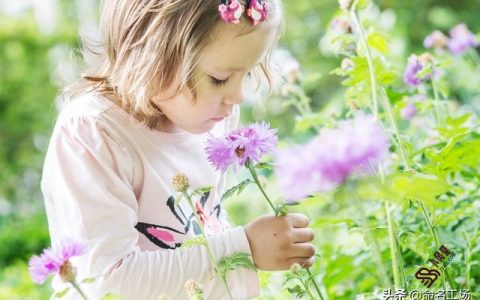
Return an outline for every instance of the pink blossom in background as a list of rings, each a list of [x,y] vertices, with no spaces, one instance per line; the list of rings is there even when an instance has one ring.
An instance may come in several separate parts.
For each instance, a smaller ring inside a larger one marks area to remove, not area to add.
[[[479,42],[476,36],[471,32],[469,30],[466,25],[462,23],[455,26],[450,30],[450,34],[451,38],[448,42],[448,47],[452,54],[459,55],[471,48],[475,48],[475,47],[479,46]]]
[[[444,35],[441,31],[437,30],[435,30],[429,35],[425,38],[423,44],[425,48],[433,48],[439,53],[443,52],[443,51],[447,46],[449,41],[448,37]]]
[[[264,123],[257,123],[246,127],[237,129],[233,131],[225,137],[219,138],[212,138],[208,140],[205,150],[209,160],[214,167],[218,170],[225,171],[230,165],[239,166],[245,165],[248,160],[258,163],[263,156],[273,150],[276,145],[278,139],[276,135],[276,130],[270,128],[268,124]]]
[[[323,129],[317,138],[303,146],[297,146],[277,152],[275,157],[276,163],[275,171],[287,202],[294,201],[313,193],[329,191],[341,184],[351,175],[363,172],[369,173],[374,171],[374,166],[387,159],[389,144],[387,134],[372,117],[362,115],[353,120],[341,122],[336,129]]]
[[[408,120],[416,116],[417,112],[417,111],[415,103],[411,102],[410,102],[401,110],[400,114],[403,119]]]

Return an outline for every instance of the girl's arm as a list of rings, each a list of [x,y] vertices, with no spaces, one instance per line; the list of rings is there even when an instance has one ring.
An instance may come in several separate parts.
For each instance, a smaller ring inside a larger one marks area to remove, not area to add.
[[[224,299],[226,294],[223,285],[214,273],[205,247],[199,247],[171,250],[141,251],[138,245],[139,232],[134,228],[138,221],[138,203],[132,185],[132,158],[108,132],[96,117],[76,117],[65,122],[57,127],[52,137],[45,162],[42,183],[52,243],[68,237],[86,242],[90,250],[84,256],[73,258],[72,262],[78,271],[78,280],[103,274],[92,284],[86,284],[82,286],[93,299],[99,299],[108,292],[121,294],[127,299],[157,299],[160,294],[166,294],[172,299],[187,299],[183,284],[189,279],[194,279],[202,285],[207,299]],[[242,227],[237,227],[209,238],[215,259],[239,252],[251,253],[247,238]],[[228,274],[228,285],[236,299],[246,299],[254,297],[260,293],[257,273],[242,268]],[[66,285],[55,277],[53,284],[56,291],[61,291]]]

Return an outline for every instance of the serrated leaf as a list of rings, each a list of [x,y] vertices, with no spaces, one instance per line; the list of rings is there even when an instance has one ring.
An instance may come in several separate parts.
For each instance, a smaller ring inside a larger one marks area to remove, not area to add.
[[[447,117],[445,121],[447,125],[453,127],[457,127],[457,128],[464,124],[471,116],[473,114],[469,113],[466,113],[462,115],[454,118],[455,117]]]
[[[68,292],[71,289],[68,287],[63,290],[59,292],[55,293],[54,297],[57,298],[61,298],[65,296]]]
[[[378,33],[374,32],[373,32],[368,35],[367,40],[367,44],[371,47],[377,50],[383,54],[388,54],[389,52],[389,48],[387,39],[382,35]]]
[[[197,236],[195,238],[189,239],[183,242],[180,248],[190,248],[192,247],[201,245],[202,246],[207,246],[207,242],[203,236],[201,235]]]
[[[229,189],[222,195],[221,200],[222,201],[224,201],[232,196],[237,192],[237,195],[243,191],[246,186],[253,182],[249,179],[247,179]]]
[[[393,177],[390,182],[394,193],[396,193],[399,197],[405,201],[412,199],[420,201],[426,205],[433,205],[436,196],[446,193],[449,189],[449,185],[446,180],[433,176],[427,176],[419,174],[409,176],[405,175],[398,175]]]
[[[217,263],[219,273],[224,279],[227,273],[238,268],[244,268],[253,270],[257,270],[253,263],[251,259],[251,255],[247,253],[242,252],[236,253],[230,256],[224,257]]]

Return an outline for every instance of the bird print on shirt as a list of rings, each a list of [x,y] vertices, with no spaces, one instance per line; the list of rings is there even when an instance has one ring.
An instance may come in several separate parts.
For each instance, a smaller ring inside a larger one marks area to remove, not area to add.
[[[195,236],[201,233],[200,228],[192,211],[188,216],[180,206],[175,204],[175,198],[171,195],[166,202],[166,205],[172,214],[178,222],[178,230],[169,226],[164,226],[142,222],[138,222],[135,228],[149,239],[153,243],[159,247],[165,249],[174,249],[179,247],[183,244],[178,240],[185,240],[181,237],[187,235],[191,230]],[[203,226],[211,233],[216,233],[221,231],[221,224],[219,221],[220,209],[220,204],[217,204],[210,213],[207,213],[204,208],[207,201],[210,195],[210,191],[203,194],[199,200],[195,202],[195,208]]]

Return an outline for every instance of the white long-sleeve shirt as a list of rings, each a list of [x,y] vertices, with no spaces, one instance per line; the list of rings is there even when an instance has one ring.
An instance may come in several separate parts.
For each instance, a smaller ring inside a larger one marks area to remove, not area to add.
[[[204,152],[205,142],[209,134],[224,134],[235,121],[231,119],[218,123],[209,133],[195,135],[185,131],[170,133],[153,130],[131,117],[119,107],[102,96],[94,93],[87,93],[67,105],[58,116],[45,159],[41,185],[45,203],[52,244],[58,244],[64,237],[84,242],[89,247],[86,254],[71,259],[72,264],[77,268],[78,280],[99,276],[95,282],[82,285],[82,289],[93,299],[99,299],[107,293],[121,294],[127,299],[157,299],[160,294],[164,294],[175,300],[188,299],[184,289],[185,282],[189,279],[195,279],[202,287],[207,299],[227,299],[224,285],[215,274],[205,247],[179,248],[182,242],[198,234],[200,229],[186,200],[180,201],[179,205],[174,205],[176,194],[171,183],[172,177],[179,172],[188,176],[192,188],[213,186],[211,191],[196,199],[203,207],[209,222],[207,229],[210,233],[209,240],[214,257],[218,259],[239,252],[252,254],[243,227],[230,228],[219,202],[225,180],[209,163]],[[228,285],[235,299],[249,299],[259,295],[259,280],[256,272],[245,269],[238,269],[229,273],[227,277]],[[56,275],[51,285],[57,293],[68,286]],[[70,290],[65,299],[80,299],[77,294]]]

